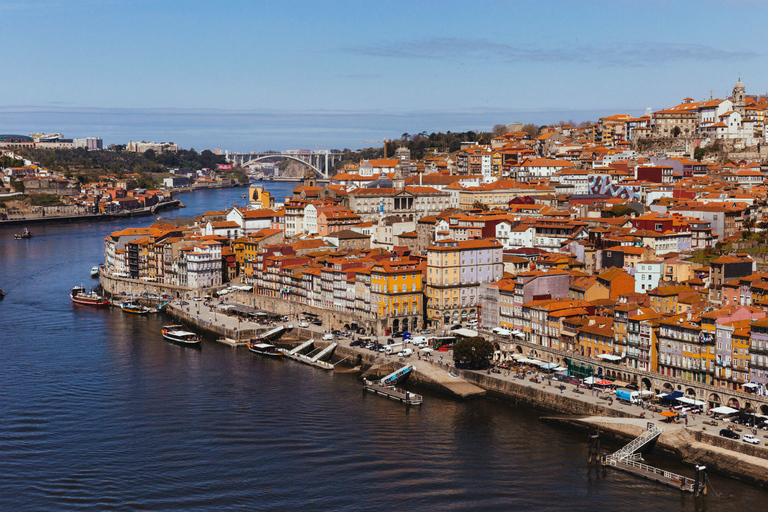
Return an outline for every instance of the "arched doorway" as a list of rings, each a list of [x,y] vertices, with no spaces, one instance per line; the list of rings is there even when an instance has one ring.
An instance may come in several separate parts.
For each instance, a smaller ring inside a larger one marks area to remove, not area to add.
[[[664,390],[668,392],[670,392],[674,391],[674,389],[673,385],[667,382],[666,381],[663,385]]]
[[[760,408],[760,413],[763,415],[768,415],[768,405],[761,405]]]
[[[687,388],[685,392],[685,395],[688,397],[695,398],[696,394],[695,390],[692,388]]]
[[[718,394],[714,393],[710,393],[708,400],[711,408],[717,407],[721,405],[721,399]]]
[[[394,319],[392,323],[392,330],[393,332],[397,332],[400,330],[399,327],[400,326],[399,319]]]
[[[453,324],[458,323],[459,318],[459,314],[458,311],[454,311],[453,314]]]
[[[737,399],[732,397],[729,401],[728,404],[728,406],[733,408],[738,409],[740,408],[740,404],[738,400]]]
[[[409,322],[407,318],[406,318],[402,320],[402,330],[405,332],[407,332],[409,327]]]
[[[473,309],[472,308],[469,312],[469,319],[471,320],[475,320],[477,315],[476,316],[476,311]]]
[[[450,313],[446,312],[444,315],[444,325],[449,325],[451,320]]]
[[[461,322],[466,322],[468,318],[468,315],[466,310],[462,310],[461,313]]]
[[[643,387],[645,387],[646,390],[651,390],[651,381],[647,378],[642,378],[641,382]]]

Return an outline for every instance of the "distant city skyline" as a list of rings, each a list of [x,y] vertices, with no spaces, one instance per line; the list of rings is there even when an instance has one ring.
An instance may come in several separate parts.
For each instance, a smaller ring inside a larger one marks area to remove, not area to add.
[[[475,5],[451,1],[395,2],[229,2],[225,3],[74,0],[66,4],[32,1],[0,6],[4,21],[0,39],[5,48],[24,48],[4,56],[5,77],[1,84],[0,133],[62,132],[68,137],[101,136],[106,144],[140,140],[173,141],[186,148],[239,151],[260,150],[359,148],[373,145],[363,140],[399,137],[404,132],[490,130],[494,124],[596,120],[600,116],[619,114],[641,115],[648,106],[656,110],[674,105],[686,98],[726,97],[739,76],[750,94],[766,93],[768,72],[761,64],[763,54],[760,30],[745,30],[744,19],[766,19],[768,6],[752,1],[706,2],[600,1],[587,4],[565,1],[531,3],[493,1]]]

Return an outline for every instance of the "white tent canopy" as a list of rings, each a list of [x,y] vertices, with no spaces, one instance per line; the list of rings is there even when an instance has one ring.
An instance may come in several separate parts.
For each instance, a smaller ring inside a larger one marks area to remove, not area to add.
[[[745,383],[741,386],[751,388],[756,388],[758,387],[757,384],[751,383]]]
[[[676,399],[679,402],[688,404],[696,406],[702,406],[706,405],[706,402],[689,398],[685,397],[680,397]]]
[[[588,385],[596,383],[599,379],[593,376],[591,377],[589,377],[583,380],[583,383]]]
[[[603,359],[611,361],[617,361],[622,359],[621,356],[617,355],[609,354],[600,354],[596,357]]]
[[[734,414],[738,412],[738,410],[727,406],[722,406],[709,410],[713,413],[718,414],[723,414],[727,415],[730,414]]]

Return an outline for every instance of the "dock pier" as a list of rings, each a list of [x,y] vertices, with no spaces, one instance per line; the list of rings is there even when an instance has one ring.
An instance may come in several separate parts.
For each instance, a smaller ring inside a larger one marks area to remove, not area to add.
[[[648,465],[644,463],[640,452],[645,448],[654,444],[664,430],[652,423],[648,422],[646,431],[621,449],[612,454],[603,456],[602,464],[654,481],[679,489],[683,492],[691,492],[697,497],[701,491],[706,495],[706,466],[696,466],[696,478],[690,478]]]
[[[421,405],[423,401],[422,396],[408,391],[400,389],[395,387],[396,382],[414,370],[414,366],[409,364],[389,374],[382,378],[377,382],[363,379],[363,390],[409,405]]]

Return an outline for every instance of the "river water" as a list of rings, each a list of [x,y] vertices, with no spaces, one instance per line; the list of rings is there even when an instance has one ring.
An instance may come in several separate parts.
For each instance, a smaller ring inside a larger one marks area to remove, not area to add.
[[[410,409],[379,397],[364,395],[354,374],[328,373],[294,362],[265,359],[206,340],[200,351],[165,343],[160,336],[161,316],[139,318],[114,310],[100,310],[72,304],[67,294],[73,285],[90,284],[89,269],[103,260],[103,239],[113,230],[152,223],[151,217],[110,222],[31,226],[35,236],[32,240],[13,241],[14,228],[0,228],[0,287],[8,294],[0,304],[0,511],[91,510],[603,510],[761,510],[768,493],[728,479],[711,476],[711,494],[700,499],[619,472],[597,474],[586,467],[586,436],[540,423],[539,413],[491,400],[457,402],[423,390],[425,405]],[[188,208],[166,213],[172,216],[190,216],[243,202],[241,189],[193,192],[179,196]],[[692,470],[665,458],[652,458],[652,464],[693,476]],[[267,186],[281,199],[294,184],[268,182]]]

